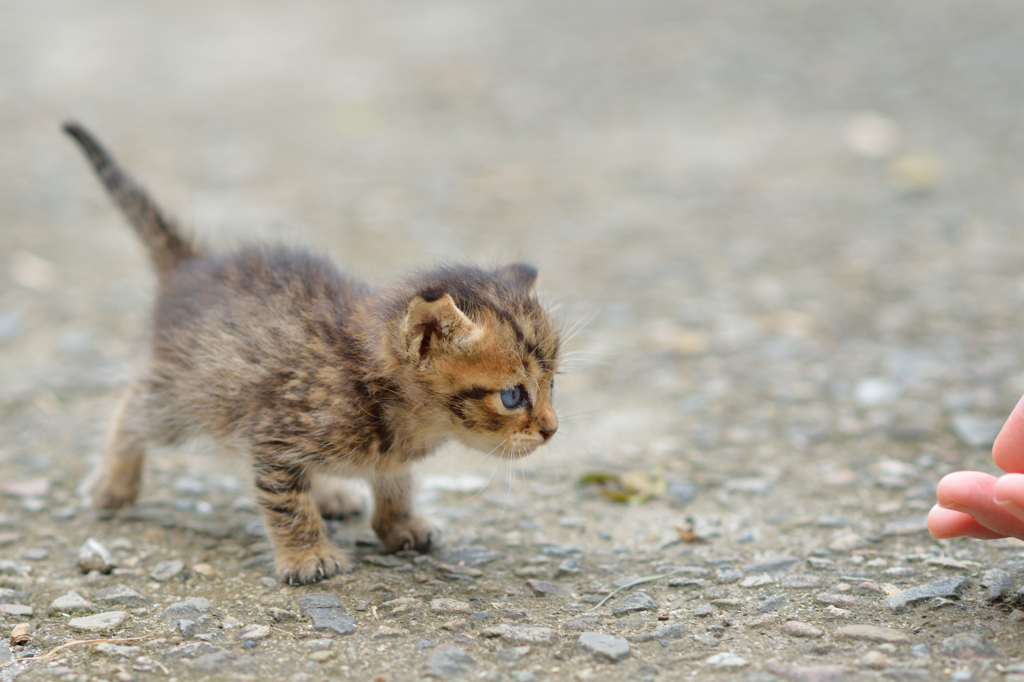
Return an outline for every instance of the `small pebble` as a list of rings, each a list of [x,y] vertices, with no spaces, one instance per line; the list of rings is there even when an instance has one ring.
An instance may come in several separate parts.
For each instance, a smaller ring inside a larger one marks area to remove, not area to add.
[[[738,655],[730,652],[722,652],[713,655],[705,659],[704,663],[709,666],[722,669],[732,669],[741,668],[749,665],[749,661]]]
[[[129,615],[123,611],[112,611],[73,619],[68,622],[68,626],[73,630],[85,632],[103,632],[113,630],[119,627]]]
[[[579,637],[576,644],[577,648],[600,659],[612,662],[618,662],[630,656],[631,648],[628,641],[620,637],[594,632],[584,632]]]
[[[184,570],[184,565],[182,561],[178,560],[171,560],[158,563],[150,573],[150,577],[157,582],[165,582],[175,577]]]
[[[613,615],[618,616],[637,612],[658,610],[658,603],[645,593],[639,592],[630,595],[622,599],[615,603],[612,609]]]
[[[822,636],[824,634],[822,630],[808,623],[800,621],[788,621],[781,627],[786,634],[796,637],[813,638]]]
[[[112,555],[103,545],[93,538],[88,538],[83,544],[80,549],[77,556],[77,564],[82,571],[86,573],[94,570],[103,573],[110,573],[114,567]]]

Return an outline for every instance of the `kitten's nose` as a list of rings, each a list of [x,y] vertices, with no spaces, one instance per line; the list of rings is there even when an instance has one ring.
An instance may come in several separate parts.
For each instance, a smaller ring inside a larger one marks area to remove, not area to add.
[[[539,433],[542,437],[544,442],[548,441],[558,429],[559,422],[556,414],[550,405],[543,405],[536,416]]]

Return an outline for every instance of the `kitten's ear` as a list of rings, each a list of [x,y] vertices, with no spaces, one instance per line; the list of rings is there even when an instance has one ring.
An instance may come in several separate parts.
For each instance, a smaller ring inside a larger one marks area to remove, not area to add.
[[[458,308],[450,295],[427,292],[411,300],[400,329],[403,345],[410,355],[423,361],[442,344],[457,347],[466,343],[474,337],[477,331],[477,325]]]
[[[518,288],[527,293],[531,292],[535,287],[538,276],[537,269],[530,265],[522,263],[516,263],[499,268],[497,271],[498,276],[512,283]]]

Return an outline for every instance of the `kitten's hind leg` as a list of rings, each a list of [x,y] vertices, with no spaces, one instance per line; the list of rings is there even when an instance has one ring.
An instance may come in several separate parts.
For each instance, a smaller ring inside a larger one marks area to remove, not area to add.
[[[429,521],[412,515],[411,497],[412,493],[412,479],[408,470],[397,474],[385,475],[377,474],[373,479],[375,502],[372,526],[382,543],[382,553],[391,553],[407,549],[414,549],[422,552],[427,551],[440,541],[440,530]]]
[[[366,506],[366,501],[356,482],[333,476],[323,475],[312,476],[310,492],[317,507],[322,517],[326,519],[343,519],[362,514]]]
[[[116,412],[110,441],[98,469],[93,478],[91,487],[94,506],[100,509],[115,510],[134,503],[140,490],[145,450],[146,439],[139,427],[139,405],[137,395],[134,389],[129,389]]]
[[[343,554],[326,539],[323,532],[323,522],[311,493],[311,482],[308,473],[298,465],[282,463],[288,456],[274,453],[256,457],[255,483],[257,498],[275,553],[275,565],[280,580],[288,584],[310,584],[332,576],[347,569],[347,561]]]

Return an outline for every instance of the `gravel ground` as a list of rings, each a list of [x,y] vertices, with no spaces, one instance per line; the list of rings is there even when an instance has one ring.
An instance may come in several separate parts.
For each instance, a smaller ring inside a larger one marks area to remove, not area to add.
[[[130,3],[123,0],[4,2],[0,39],[0,620],[3,634],[28,623],[28,643],[0,650],[0,680],[373,679],[593,680],[726,679],[1023,680],[1024,553],[1019,542],[933,541],[923,527],[939,476],[961,468],[993,470],[987,446],[1024,387],[1024,127],[1024,4],[992,1],[558,2],[280,2]],[[559,382],[560,431],[550,446],[515,468],[453,449],[423,467],[419,503],[447,529],[444,547],[430,556],[378,556],[366,520],[330,524],[331,535],[357,557],[355,572],[309,587],[282,587],[268,571],[269,546],[253,505],[245,465],[205,446],[154,453],[140,504],[111,521],[99,520],[77,491],[102,449],[112,410],[138,356],[154,280],[142,254],[58,124],[66,117],[80,118],[204,240],[224,246],[252,237],[310,244],[368,280],[385,280],[437,259],[532,260],[570,336],[570,373]],[[589,473],[628,485],[624,493],[579,481]],[[130,640],[69,646],[38,662],[29,659],[82,638]],[[603,598],[635,578],[661,577]]]

